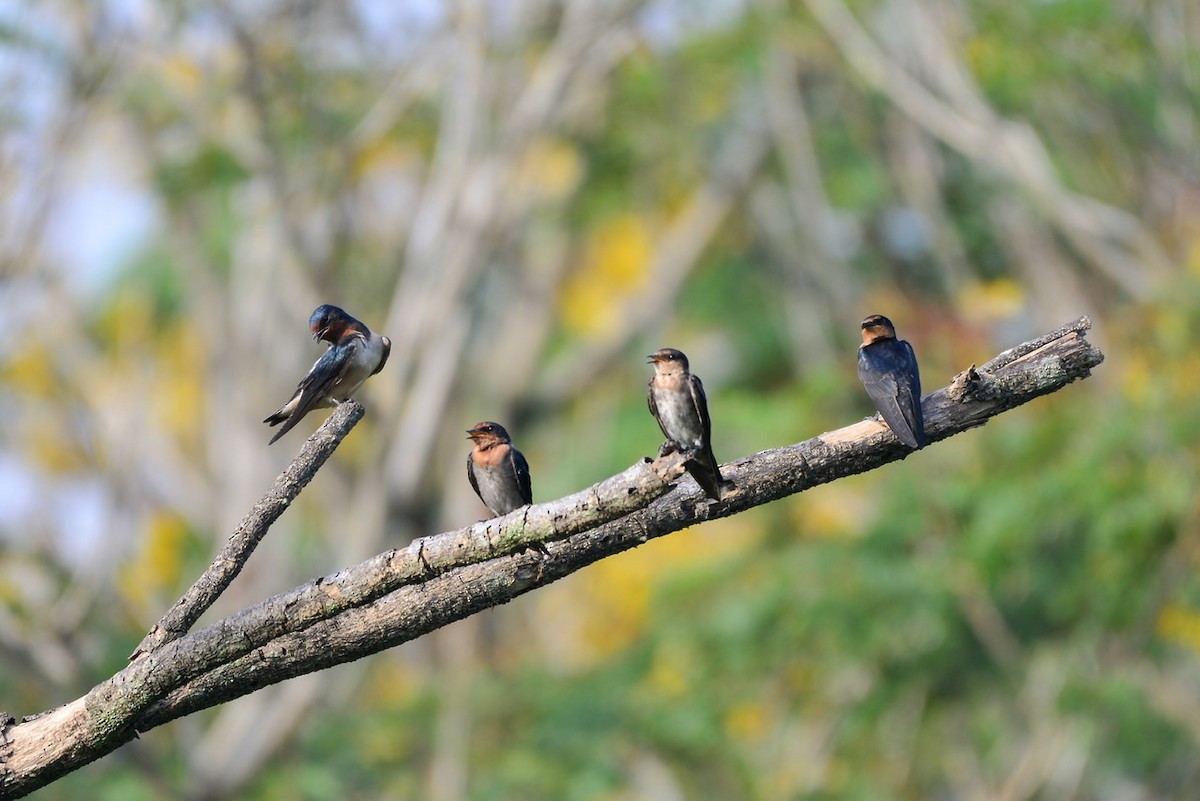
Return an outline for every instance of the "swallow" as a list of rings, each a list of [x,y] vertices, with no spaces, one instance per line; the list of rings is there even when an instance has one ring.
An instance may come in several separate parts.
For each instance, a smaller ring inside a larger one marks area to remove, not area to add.
[[[391,342],[388,337],[372,333],[366,325],[335,306],[326,304],[317,308],[310,317],[309,324],[314,340],[330,342],[329,347],[300,382],[290,400],[263,421],[271,426],[285,424],[270,440],[271,445],[289,431],[308,412],[321,407],[333,407],[346,400],[371,376],[382,370],[390,354]]]
[[[469,452],[467,460],[467,474],[472,487],[483,503],[494,516],[501,516],[521,507],[532,503],[531,477],[527,461],[520,451],[513,447],[508,433],[500,424],[485,420],[467,430],[468,438],[473,441],[473,449]]]
[[[710,499],[721,500],[723,480],[711,446],[711,422],[702,381],[690,372],[687,356],[676,349],[663,348],[648,356],[648,362],[654,365],[655,372],[648,385],[648,407],[671,446],[688,456],[685,467]]]
[[[890,428],[903,443],[912,449],[921,449],[926,443],[922,410],[919,370],[913,349],[907,341],[897,339],[893,323],[886,317],[877,314],[866,317],[861,323],[862,343],[858,351],[858,374],[876,408]]]

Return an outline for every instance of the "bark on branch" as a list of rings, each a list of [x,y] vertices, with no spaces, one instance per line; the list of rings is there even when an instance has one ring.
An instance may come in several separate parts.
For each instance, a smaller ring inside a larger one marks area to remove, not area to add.
[[[173,641],[165,640],[79,700],[18,723],[0,718],[0,798],[20,797],[111,751],[141,731],[246,694],[273,683],[375,653],[549,583],[606,556],[706,520],[732,515],[817,485],[903,459],[911,453],[874,417],[797,444],[761,452],[722,466],[722,473],[737,486],[719,503],[710,503],[690,478],[673,485],[682,471],[678,456],[636,464],[623,473],[567,498],[518,510],[509,515],[413,542],[408,548],[386,552],[356,566],[313,581]],[[965,370],[949,385],[923,398],[927,435],[931,443],[983,424],[991,417],[1087,376],[1104,357],[1083,338],[1091,322],[1086,317],[1002,354],[980,367]]]
[[[273,486],[244,518],[210,566],[155,625],[129,657],[132,662],[163,644],[183,636],[234,580],[270,527],[289,506],[350,431],[365,414],[365,409],[357,401],[349,400],[338,406],[326,421],[304,444],[298,456],[277,478]]]

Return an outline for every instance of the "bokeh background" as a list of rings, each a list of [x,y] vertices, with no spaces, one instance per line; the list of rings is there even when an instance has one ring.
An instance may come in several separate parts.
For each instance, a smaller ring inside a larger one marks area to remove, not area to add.
[[[305,323],[318,303],[340,304],[394,341],[390,364],[358,393],[369,414],[270,535],[207,621],[421,535],[458,527],[485,516],[464,477],[465,429],[482,418],[504,422],[531,462],[536,500],[550,500],[606,477],[656,449],[661,436],[645,408],[646,352],[678,346],[708,386],[718,459],[727,460],[855,422],[872,411],[853,371],[860,319],[882,311],[917,348],[927,391],[1002,349],[1087,313],[1108,359],[1091,379],[884,469],[665,538],[414,643],[169,724],[39,793],[45,799],[472,799],[1193,799],[1200,784],[1200,507],[1195,500],[1200,403],[1200,8],[1191,0],[497,0],[162,2],[147,0],[0,2],[0,637],[0,707],[26,715],[72,699],[120,668],[140,637],[196,575],[322,417],[315,414],[271,449],[263,424],[319,354]]]

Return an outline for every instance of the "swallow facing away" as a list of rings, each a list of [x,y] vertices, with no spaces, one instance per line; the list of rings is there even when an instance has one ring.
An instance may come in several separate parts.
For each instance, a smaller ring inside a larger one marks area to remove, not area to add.
[[[702,383],[699,378],[689,372],[689,363],[685,354],[673,348],[663,348],[648,356],[649,363],[653,363],[655,372],[648,385],[648,407],[663,433],[674,448],[688,456],[685,467],[710,499],[721,500],[723,481],[711,445],[711,420]]]
[[[899,439],[910,448],[921,449],[926,443],[922,410],[919,370],[913,349],[907,341],[897,339],[892,321],[881,315],[875,314],[865,318],[861,324],[863,342],[858,351],[858,374],[876,408]]]
[[[484,421],[467,430],[468,438],[472,440],[474,446],[467,457],[467,474],[472,487],[484,504],[494,516],[500,516],[532,503],[531,477],[526,459],[512,444],[508,433],[499,423]]]
[[[309,324],[314,340],[329,341],[330,346],[300,382],[290,400],[263,421],[271,426],[285,424],[270,440],[271,445],[290,430],[308,412],[321,407],[334,407],[351,396],[368,377],[382,371],[390,353],[391,342],[388,337],[372,333],[366,325],[335,306],[326,304],[317,308],[310,317]]]

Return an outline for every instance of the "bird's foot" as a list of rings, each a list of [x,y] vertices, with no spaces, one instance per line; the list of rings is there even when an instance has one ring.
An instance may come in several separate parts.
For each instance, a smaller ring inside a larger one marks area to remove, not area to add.
[[[550,554],[545,543],[539,542],[529,543],[526,549],[529,552],[534,554],[543,559],[550,557]]]
[[[418,541],[417,554],[418,561],[427,576],[431,576],[435,575],[435,571],[426,558],[424,554],[424,539]]]
[[[661,458],[680,451],[678,447],[672,440],[665,440],[660,446],[657,457]]]

